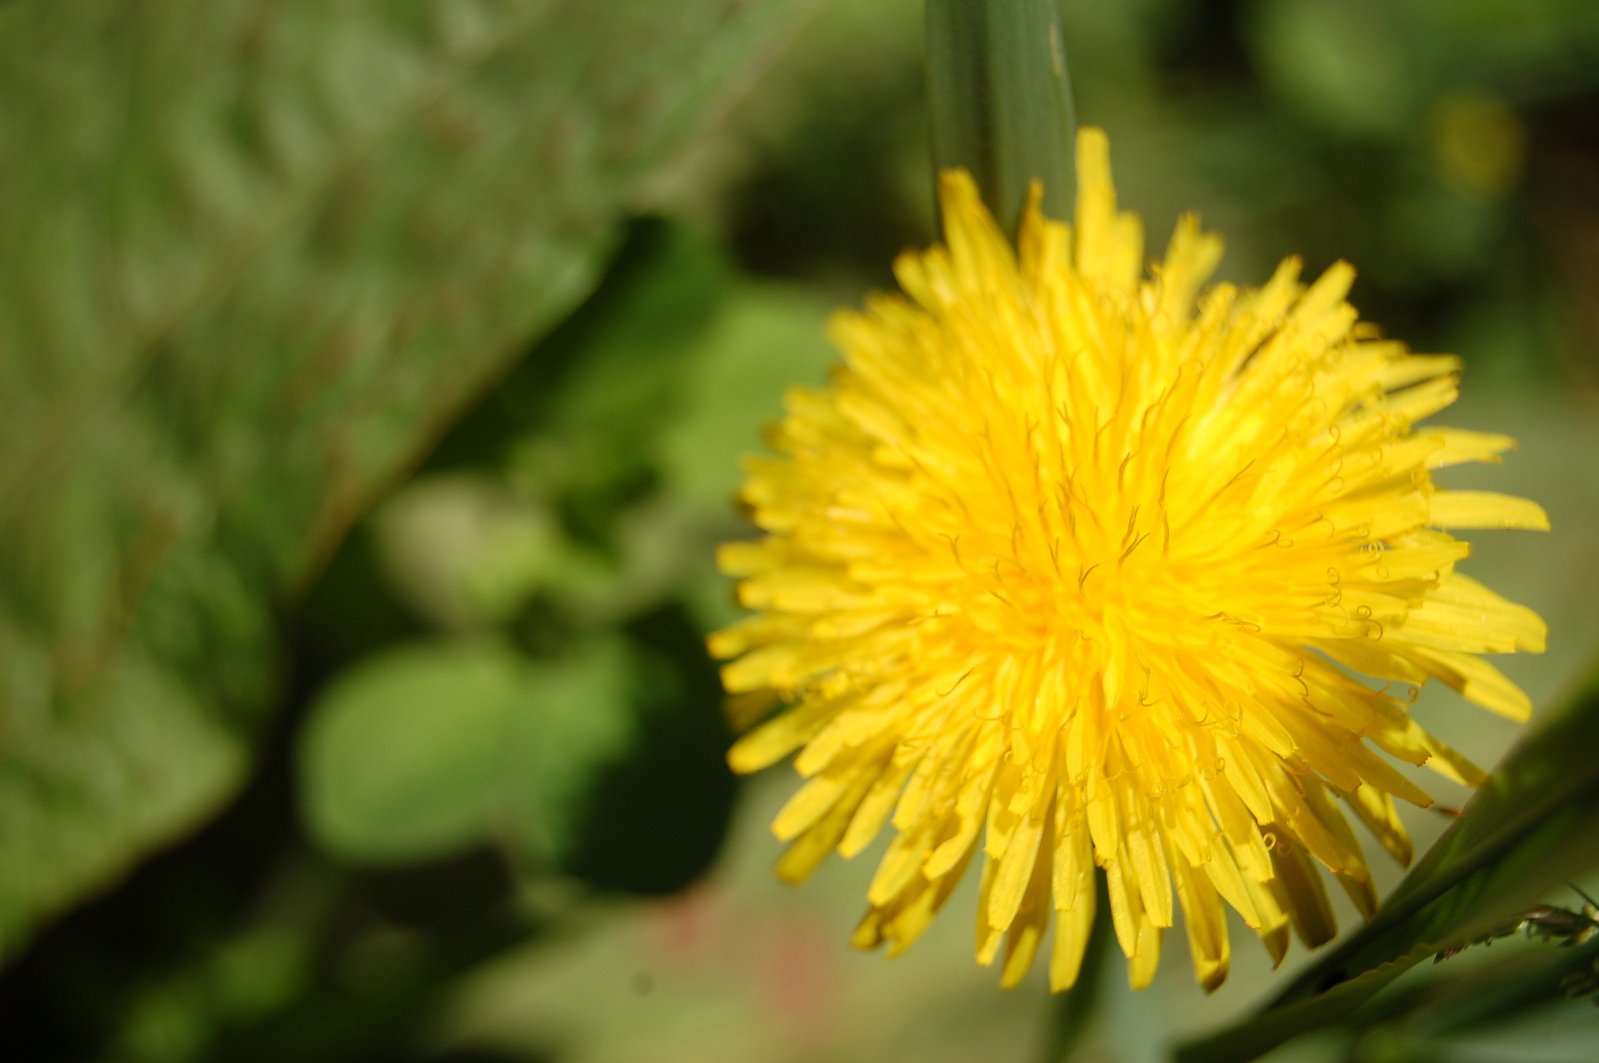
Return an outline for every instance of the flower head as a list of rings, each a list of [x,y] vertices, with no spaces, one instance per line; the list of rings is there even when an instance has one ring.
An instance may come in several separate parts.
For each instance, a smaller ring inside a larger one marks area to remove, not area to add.
[[[1414,425],[1456,398],[1455,357],[1414,355],[1361,322],[1345,300],[1353,270],[1339,263],[1307,286],[1290,259],[1258,290],[1205,284],[1222,245],[1186,217],[1146,278],[1139,218],[1117,211],[1103,133],[1081,132],[1075,227],[1043,218],[1036,187],[1012,249],[964,172],[945,173],[940,187],[947,246],[901,256],[895,269],[905,294],[876,297],[831,325],[846,362],[825,390],[792,392],[769,457],[750,460],[743,495],[765,537],[723,546],[718,559],[754,615],[711,637],[730,693],[775,691],[785,704],[733,746],[731,765],[752,772],[791,754],[806,781],[775,820],[775,833],[791,843],[778,871],[800,880],[834,850],[852,857],[890,823],[895,833],[870,885],[856,944],[903,950],[923,931],[972,861],[981,865],[976,952],[1012,985],[1027,971],[1054,915],[1049,971],[1055,989],[1073,984],[1095,913],[1095,867],[1104,869],[1113,925],[1136,988],[1153,978],[1162,935],[1180,909],[1200,983],[1214,989],[1230,961],[1224,905],[1234,908],[1280,962],[1292,927],[1312,947],[1335,932],[1320,864],[1368,915],[1377,901],[1349,812],[1401,863],[1411,851],[1393,801],[1431,802],[1392,762],[1421,764],[1470,785],[1483,773],[1420,727],[1406,711],[1415,687],[1434,677],[1485,708],[1522,719],[1529,701],[1480,654],[1543,650],[1543,621],[1458,571],[1469,550],[1451,529],[1548,527],[1540,507],[1516,497],[1437,488],[1431,470],[1497,458],[1514,444],[1506,436]]]

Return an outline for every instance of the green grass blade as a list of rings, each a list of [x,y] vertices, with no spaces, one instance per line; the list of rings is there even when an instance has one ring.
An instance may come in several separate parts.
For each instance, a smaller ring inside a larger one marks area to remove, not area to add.
[[[1453,825],[1407,875],[1374,918],[1292,981],[1263,1011],[1209,1037],[1182,1046],[1175,1057],[1183,1063],[1252,1060],[1295,1036],[1335,1024],[1411,967],[1450,946],[1468,942],[1523,911],[1560,886],[1599,865],[1599,833],[1593,830],[1599,806],[1599,681],[1598,674],[1582,686],[1580,693],[1551,714],[1510,754]]]

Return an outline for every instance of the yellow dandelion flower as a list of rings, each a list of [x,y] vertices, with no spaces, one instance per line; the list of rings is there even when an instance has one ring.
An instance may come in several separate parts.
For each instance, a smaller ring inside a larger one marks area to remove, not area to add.
[[[1073,985],[1095,913],[1095,867],[1103,869],[1115,932],[1136,988],[1152,980],[1163,934],[1180,907],[1199,983],[1214,989],[1229,968],[1225,905],[1234,908],[1280,962],[1292,928],[1311,947],[1335,933],[1320,864],[1369,916],[1377,898],[1347,810],[1402,864],[1411,852],[1393,800],[1430,803],[1389,757],[1474,785],[1483,772],[1421,728],[1406,711],[1411,688],[1434,677],[1485,708],[1524,720],[1528,699],[1480,654],[1544,649],[1544,622],[1456,569],[1469,550],[1451,528],[1547,528],[1541,508],[1517,497],[1437,488],[1432,469],[1494,460],[1514,442],[1503,435],[1413,425],[1455,400],[1457,358],[1414,355],[1361,322],[1345,300],[1353,270],[1339,263],[1307,286],[1290,259],[1258,290],[1203,286],[1221,255],[1221,243],[1186,217],[1146,279],[1139,218],[1117,211],[1104,133],[1082,131],[1075,228],[1042,217],[1035,187],[1013,251],[963,171],[944,174],[940,191],[948,246],[901,256],[895,270],[905,295],[880,296],[831,323],[846,362],[825,390],[791,392],[771,457],[750,460],[743,497],[765,537],[723,546],[718,559],[753,615],[710,638],[729,693],[776,692],[784,707],[735,743],[732,767],[753,772],[792,754],[805,783],[776,817],[783,877],[802,880],[832,851],[855,856],[890,822],[895,833],[871,881],[856,944],[904,950],[921,934],[974,858],[981,864],[976,955],[1014,985],[1028,969],[1054,915],[1049,979],[1056,990]]]

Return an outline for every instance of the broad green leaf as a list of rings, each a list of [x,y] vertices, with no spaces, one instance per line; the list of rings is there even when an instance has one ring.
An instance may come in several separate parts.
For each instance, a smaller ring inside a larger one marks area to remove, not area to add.
[[[0,591],[0,954],[14,949],[37,921],[112,880],[147,851],[195,825],[233,792],[248,769],[253,737],[274,697],[273,600],[300,587],[358,514],[423,452],[464,405],[589,289],[641,184],[724,103],[816,0],[569,3],[456,0],[366,5],[226,0],[195,6],[18,0],[0,8],[0,256],[0,527],[7,546]]]
[[[526,665],[515,652],[494,643],[444,643],[377,654],[332,683],[315,705],[303,735],[301,766],[303,805],[310,833],[325,847],[350,859],[380,862],[441,856],[470,846],[486,836],[504,791],[506,751],[520,713],[534,711],[536,691]]]
[[[301,797],[312,837],[341,857],[358,862],[406,862],[445,856],[497,837],[544,857],[573,849],[571,837],[600,770],[623,757],[632,737],[630,695],[635,665],[624,644],[608,641],[584,645],[558,662],[535,662],[498,641],[459,640],[422,644],[371,656],[332,683],[313,706],[301,744]]]
[[[1455,822],[1388,897],[1375,917],[1299,975],[1260,1013],[1214,1035],[1181,1047],[1177,1057],[1186,1062],[1253,1059],[1294,1036],[1335,1024],[1414,965],[1449,947],[1468,943],[1599,864],[1599,833],[1593,830],[1599,806],[1599,682],[1591,679],[1579,694],[1550,715],[1511,752]]]

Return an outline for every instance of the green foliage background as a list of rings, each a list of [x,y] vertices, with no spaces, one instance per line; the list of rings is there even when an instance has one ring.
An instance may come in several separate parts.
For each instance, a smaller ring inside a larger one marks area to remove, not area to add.
[[[739,785],[727,774],[720,692],[701,637],[734,614],[710,549],[742,529],[728,499],[785,386],[825,378],[827,311],[889,284],[892,255],[932,237],[920,4],[912,0],[478,0],[110,5],[84,0],[13,0],[0,10],[0,764],[0,1056],[29,1060],[668,1060],[966,1058],[1198,1059],[1589,1059],[1599,1055],[1599,1010],[1562,999],[1561,980],[1599,955],[1515,940],[1420,964],[1541,899],[1569,907],[1599,864],[1599,705],[1582,684],[1599,637],[1599,362],[1599,8],[1587,0],[1141,0],[1060,5],[1080,119],[1109,129],[1123,202],[1145,214],[1152,245],[1190,208],[1228,238],[1227,276],[1259,281],[1284,254],[1357,263],[1356,304],[1395,337],[1467,359],[1466,397],[1449,422],[1513,432],[1523,446],[1504,466],[1455,479],[1538,498],[1556,527],[1549,537],[1481,535],[1474,571],[1550,620],[1551,653],[1505,664],[1541,708],[1536,733],[1407,880],[1375,922],[1275,977],[1237,926],[1237,971],[1215,998],[1193,988],[1177,934],[1155,987],[1132,996],[1112,955],[1096,989],[1052,1004],[1039,981],[1008,995],[972,964],[962,897],[910,957],[892,962],[846,950],[870,859],[829,867],[801,892],[775,885],[765,821],[790,784],[781,771]],[[1417,710],[1467,753],[1492,763],[1518,731],[1429,690]],[[1418,852],[1447,825],[1418,814]]]

